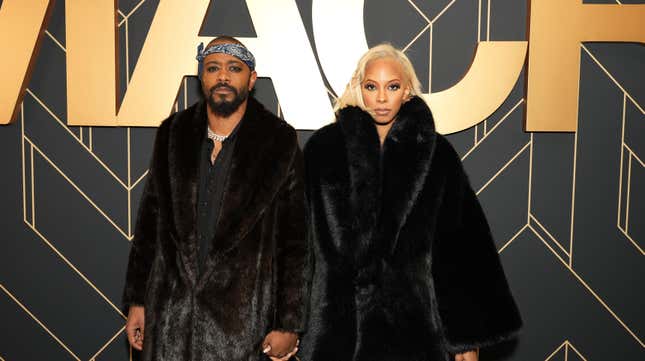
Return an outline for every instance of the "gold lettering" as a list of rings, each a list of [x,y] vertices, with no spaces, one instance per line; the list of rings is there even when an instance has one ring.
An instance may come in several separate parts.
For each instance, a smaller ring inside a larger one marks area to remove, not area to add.
[[[516,82],[523,67],[528,43],[521,41],[511,42],[493,41],[479,43],[472,65],[466,74],[457,84],[450,88],[440,92],[424,95],[425,99],[431,107],[436,123],[437,131],[442,134],[448,134],[467,129],[481,122],[497,110],[508,96]]]
[[[480,42],[477,49],[472,65],[461,81],[450,88],[436,93],[422,95],[430,106],[434,115],[438,132],[445,134],[457,132],[472,127],[485,119],[497,109],[507,97],[517,80],[522,69],[526,55],[527,45],[526,41],[512,42],[503,42]],[[314,35],[320,61],[328,81],[338,95],[342,93],[359,59],[368,49],[363,20],[364,0],[314,0],[312,4],[313,14],[312,18]]]
[[[195,59],[199,42],[207,43],[213,37],[198,37],[199,32],[209,5],[209,0],[170,0],[160,1],[136,67],[131,79],[118,116],[118,126],[156,126],[170,114],[183,77],[187,75],[197,75],[197,63]]]
[[[363,11],[364,7],[364,0],[312,0],[312,20],[314,40],[320,62],[327,80],[332,89],[337,95],[341,95],[345,89],[360,58],[368,49],[365,31]]]
[[[0,124],[7,124],[14,120],[19,105],[22,101],[26,87],[30,78],[30,71],[35,60],[44,31],[44,27],[51,12],[52,4],[47,0],[4,0],[0,9],[0,47],[3,51],[3,55],[0,59]]]
[[[199,37],[198,34],[209,4],[208,0],[191,1],[171,0],[160,2],[120,109],[116,113],[116,50],[113,0],[103,0],[102,7],[83,5],[84,0],[76,0],[70,6],[68,33],[79,34],[72,44],[68,39],[68,125],[156,126],[170,113],[183,77],[196,75],[196,47],[199,42],[208,42],[212,37]],[[259,76],[271,76],[286,119],[299,129],[315,129],[325,124],[333,115],[317,65],[294,0],[282,0],[271,2],[248,0],[247,4],[259,37],[242,39],[257,56]],[[301,51],[291,54],[291,61],[285,64],[283,56],[286,51],[277,51],[282,46],[296,47]],[[306,87],[307,102],[302,102],[303,86]]]
[[[160,2],[121,107],[117,112],[118,77],[116,0],[66,0],[68,125],[155,126],[170,113],[182,78],[196,73],[195,44],[209,39],[198,35],[209,0],[169,0]],[[580,43],[586,41],[612,41],[645,43],[645,27],[641,26],[645,15],[645,5],[606,5],[584,4],[579,0],[543,0],[531,2],[527,83],[526,131],[575,131],[577,127],[580,63]],[[259,38],[243,39],[257,55],[259,76],[272,76],[286,118],[299,129],[315,129],[329,121],[332,117],[322,81],[293,0],[280,0],[277,6],[264,4],[262,0],[247,0]],[[480,42],[471,67],[462,80],[449,89],[424,96],[435,113],[438,131],[445,134],[460,131],[479,123],[499,107],[515,84],[525,58],[527,42]],[[4,0],[0,9],[0,45],[11,56],[0,58],[0,124],[6,124],[13,120],[23,95],[43,31],[52,7],[48,0]],[[339,43],[333,34],[342,34],[346,27],[338,24],[337,17],[330,16],[337,8],[330,5],[340,3],[347,12],[342,24],[354,18],[356,24],[362,25],[362,1],[317,0],[313,2],[314,31],[322,64],[332,87],[338,92],[355,63],[354,58],[367,48],[364,31],[347,33],[351,40]],[[286,43],[303,50],[292,54],[301,68],[289,72],[281,63],[274,47]],[[273,20],[286,9],[289,16],[277,24]],[[339,57],[337,47],[346,44],[347,56]],[[309,94],[306,102],[299,100],[303,93]]]
[[[209,4],[209,0],[193,0],[189,1],[171,0],[160,2],[117,117],[116,104],[116,92],[117,88],[115,0],[104,0],[90,3],[84,0],[68,0],[67,8],[68,58],[68,125],[156,126],[170,113],[183,77],[196,74],[196,45],[201,41],[209,41],[197,36]]]
[[[271,77],[284,119],[297,129],[317,129],[329,123],[333,118],[333,111],[312,48],[310,44],[295,1],[291,0],[248,0],[246,1],[258,38],[240,38],[253,51],[258,63],[257,70],[258,76]]]
[[[66,18],[67,104],[68,114],[67,123],[71,125],[104,126],[116,126],[116,107],[118,83],[118,66],[116,51],[117,47],[116,24],[116,0],[66,0],[65,14]]]
[[[581,54],[580,43],[587,41],[645,42],[645,27],[643,23],[645,16],[645,5],[616,5],[583,4],[581,0],[541,0],[531,2],[529,46],[529,62],[527,78],[527,94],[526,131],[544,131],[573,132],[577,130],[580,67]]]

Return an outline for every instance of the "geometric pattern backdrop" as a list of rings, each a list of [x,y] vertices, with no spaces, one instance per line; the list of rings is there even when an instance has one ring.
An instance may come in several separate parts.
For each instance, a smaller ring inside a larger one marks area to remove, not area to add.
[[[526,324],[518,341],[482,351],[482,360],[645,360],[645,262],[645,71],[645,48],[642,44],[586,43],[582,45],[578,133],[524,133],[525,90],[524,73],[502,106],[484,122],[448,137],[460,155],[489,220],[505,270]],[[125,320],[120,301],[133,227],[156,128],[96,127],[70,127],[66,125],[65,30],[65,1],[58,0],[54,8],[16,123],[0,128],[0,158],[2,201],[0,205],[0,309],[1,321],[0,360],[131,360],[124,333]],[[426,92],[446,89],[458,82],[469,67],[478,40],[527,40],[527,1],[514,0],[364,0],[365,33],[370,46],[386,40],[405,50],[412,60]],[[122,95],[133,71],[159,0],[120,0],[118,10]],[[200,35],[255,36],[251,18],[243,0],[214,0]],[[279,116],[281,109],[270,79],[259,79],[255,96]],[[185,78],[174,109],[181,110],[199,99],[197,79]],[[314,51],[310,0],[296,1]],[[588,3],[643,3],[643,1],[584,1]],[[299,131],[302,146],[312,132]]]

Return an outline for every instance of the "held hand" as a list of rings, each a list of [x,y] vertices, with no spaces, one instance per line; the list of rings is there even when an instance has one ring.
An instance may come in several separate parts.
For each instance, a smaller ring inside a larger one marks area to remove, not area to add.
[[[128,313],[128,316],[126,324],[126,331],[130,345],[135,349],[141,352],[143,348],[144,328],[145,324],[144,315],[144,306],[130,306]]]
[[[299,342],[297,334],[289,332],[271,331],[265,338],[262,344],[263,352],[273,361],[286,361],[294,355],[295,355],[298,350],[298,346]]]
[[[455,355],[455,361],[478,361],[478,357],[479,351],[478,349],[474,351],[471,351]]]

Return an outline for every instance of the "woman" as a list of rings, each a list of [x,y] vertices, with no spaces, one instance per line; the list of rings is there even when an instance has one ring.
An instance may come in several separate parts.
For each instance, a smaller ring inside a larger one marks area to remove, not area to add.
[[[486,221],[479,203],[469,184],[458,156],[445,138],[435,132],[431,111],[419,96],[420,85],[408,58],[389,44],[373,47],[361,59],[351,80],[336,106],[337,121],[317,131],[310,139],[305,149],[307,191],[310,233],[315,252],[315,270],[313,278],[309,326],[302,343],[302,359],[310,361],[476,361],[479,347],[497,343],[515,335],[521,324],[519,313],[510,292]]]

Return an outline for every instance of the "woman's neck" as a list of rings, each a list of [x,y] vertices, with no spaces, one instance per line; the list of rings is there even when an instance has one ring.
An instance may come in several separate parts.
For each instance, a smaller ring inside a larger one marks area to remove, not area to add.
[[[392,121],[386,124],[382,124],[374,123],[375,124],[379,139],[380,145],[383,146],[385,140],[395,120]]]

